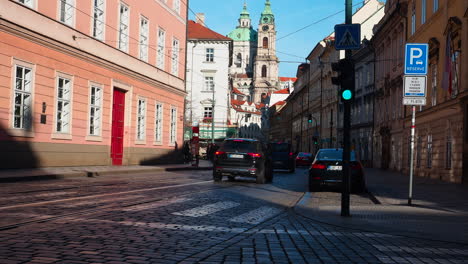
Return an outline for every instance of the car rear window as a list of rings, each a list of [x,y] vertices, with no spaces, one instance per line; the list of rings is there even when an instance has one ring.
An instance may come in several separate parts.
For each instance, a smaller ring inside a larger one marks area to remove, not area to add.
[[[313,155],[310,153],[305,153],[301,152],[297,155],[300,157],[310,157]]]
[[[320,160],[342,160],[343,156],[343,151],[341,150],[321,150],[317,155],[317,159]],[[356,161],[355,153],[353,150],[351,153],[351,161]]]
[[[258,143],[253,141],[233,140],[228,140],[223,143],[222,147],[221,147],[223,151],[232,152],[230,151],[245,152],[245,153],[252,152],[257,152],[258,150]]]
[[[290,152],[290,145],[286,143],[274,143],[272,144],[271,145],[271,150],[274,152]]]

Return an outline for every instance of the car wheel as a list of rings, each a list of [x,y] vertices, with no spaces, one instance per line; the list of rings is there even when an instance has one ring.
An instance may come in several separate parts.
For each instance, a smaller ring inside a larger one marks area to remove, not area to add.
[[[261,173],[257,175],[256,182],[258,184],[264,184],[266,183],[265,170],[265,168]]]
[[[235,180],[235,176],[228,176],[228,181],[234,181]]]
[[[319,192],[321,191],[321,187],[320,184],[316,183],[312,183],[314,184],[309,184],[309,192]]]
[[[289,172],[292,173],[296,172],[295,171],[295,167],[291,168],[290,168]]]
[[[359,181],[359,182],[353,185],[352,188],[352,192],[355,193],[362,193],[366,192],[366,188],[364,183],[363,181]]]
[[[213,181],[216,182],[221,182],[222,180],[222,175],[219,173],[213,172]]]

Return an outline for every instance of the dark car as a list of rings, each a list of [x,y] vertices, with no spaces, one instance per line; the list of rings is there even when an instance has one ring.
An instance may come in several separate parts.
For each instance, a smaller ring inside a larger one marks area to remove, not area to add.
[[[318,152],[309,170],[309,191],[319,191],[326,185],[337,185],[341,186],[342,182],[342,169],[343,149],[320,149]],[[364,192],[366,188],[363,167],[361,163],[357,160],[354,152],[352,150],[350,161],[351,179],[350,177],[351,191],[357,193]]]
[[[234,138],[224,140],[220,147],[215,153],[213,164],[213,180],[216,182],[221,181],[223,176],[227,175],[230,180],[234,180],[235,176],[244,176],[256,178],[257,183],[271,182],[273,176],[270,156],[267,149],[260,141],[252,139]]]
[[[313,157],[312,153],[304,152],[299,152],[297,156],[296,157],[296,166],[310,166],[313,161]]]
[[[271,152],[273,163],[273,168],[276,169],[283,169],[291,171],[289,172],[294,172],[295,170],[295,156],[293,152],[292,153],[292,148],[291,144],[283,142],[273,142],[269,144]]]

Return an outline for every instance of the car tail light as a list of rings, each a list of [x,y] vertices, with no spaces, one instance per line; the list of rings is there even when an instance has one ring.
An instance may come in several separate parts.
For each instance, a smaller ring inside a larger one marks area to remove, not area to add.
[[[221,155],[227,153],[223,151],[217,151],[216,150],[215,155]]]
[[[261,157],[261,154],[257,153],[248,153],[249,156],[253,157],[257,157],[257,158]]]
[[[322,164],[314,163],[316,164],[312,164],[311,168],[314,169],[326,169],[326,165]]]
[[[361,170],[362,168],[361,164],[358,162],[354,162],[350,164],[350,168],[354,170]]]

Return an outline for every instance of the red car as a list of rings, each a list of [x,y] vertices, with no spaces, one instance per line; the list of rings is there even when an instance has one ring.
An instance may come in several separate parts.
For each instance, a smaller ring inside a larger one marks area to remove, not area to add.
[[[313,161],[313,156],[311,153],[303,152],[299,152],[297,156],[296,157],[296,166],[310,166]]]

